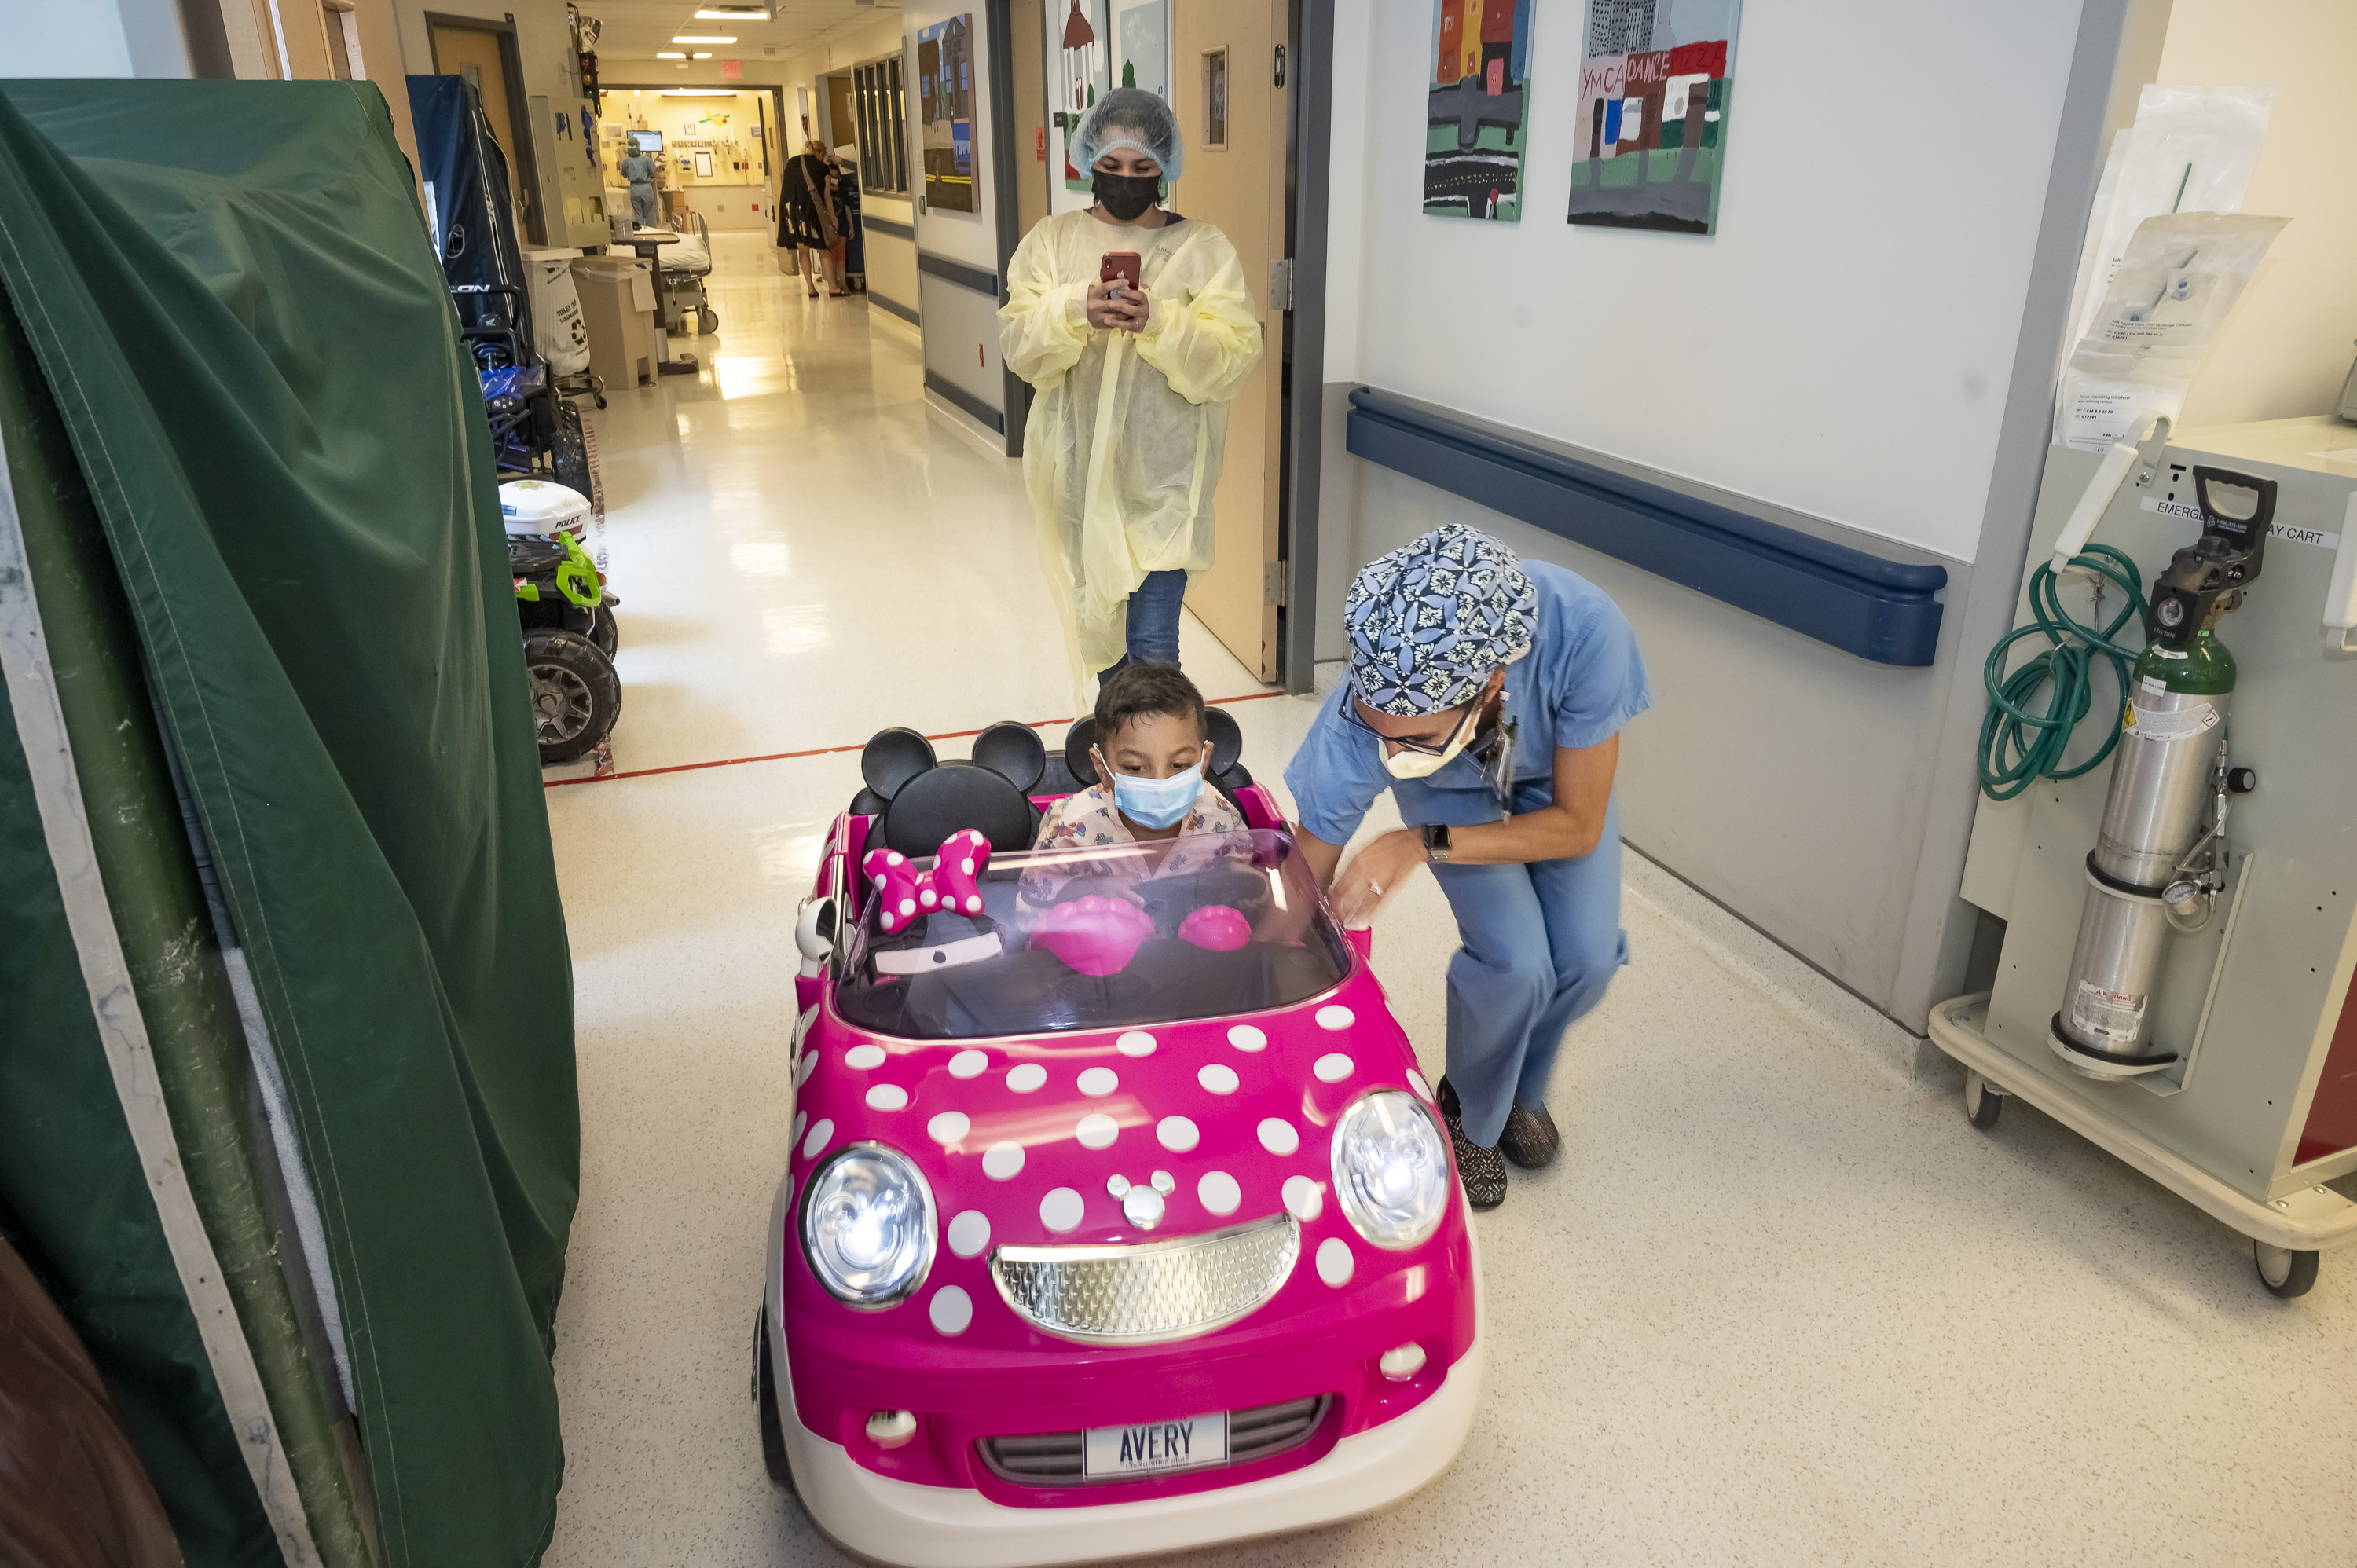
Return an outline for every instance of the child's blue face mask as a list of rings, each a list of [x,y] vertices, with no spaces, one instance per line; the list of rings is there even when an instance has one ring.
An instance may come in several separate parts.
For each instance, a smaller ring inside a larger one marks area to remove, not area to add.
[[[1199,797],[1202,782],[1200,763],[1166,779],[1154,779],[1118,774],[1114,775],[1115,805],[1122,813],[1144,827],[1157,830],[1169,827],[1182,820]]]
[[[1098,752],[1098,763],[1112,779],[1115,807],[1128,819],[1150,830],[1165,829],[1181,821],[1199,798],[1202,783],[1201,763],[1169,777],[1157,779],[1116,773]]]

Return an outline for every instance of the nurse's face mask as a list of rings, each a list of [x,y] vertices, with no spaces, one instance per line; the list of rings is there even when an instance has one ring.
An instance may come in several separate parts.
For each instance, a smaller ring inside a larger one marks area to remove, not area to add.
[[[1455,758],[1463,749],[1472,731],[1474,716],[1480,706],[1478,702],[1464,710],[1458,723],[1445,744],[1438,750],[1425,750],[1411,742],[1393,742],[1400,747],[1394,751],[1385,745],[1384,768],[1390,775],[1398,779],[1419,779],[1428,777]]]
[[[1492,677],[1472,701],[1453,711],[1457,715],[1457,723],[1441,737],[1426,733],[1396,734],[1379,729],[1363,715],[1355,692],[1343,708],[1344,716],[1374,737],[1385,771],[1395,779],[1421,779],[1432,776],[1456,757],[1474,738],[1481,714],[1501,689],[1502,671]]]
[[[1092,170],[1092,195],[1110,216],[1125,222],[1135,220],[1157,203],[1163,177],[1152,159],[1139,156],[1125,159],[1116,152],[1099,160],[1099,166]],[[1103,166],[1108,163],[1128,166],[1132,172]]]

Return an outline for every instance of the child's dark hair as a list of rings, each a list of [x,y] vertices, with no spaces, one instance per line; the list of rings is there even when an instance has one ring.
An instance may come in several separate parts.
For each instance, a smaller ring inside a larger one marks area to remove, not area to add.
[[[1157,714],[1193,721],[1200,736],[1207,732],[1206,705],[1196,685],[1175,666],[1131,662],[1102,682],[1094,707],[1095,734],[1099,744],[1110,746],[1113,737],[1136,718]]]

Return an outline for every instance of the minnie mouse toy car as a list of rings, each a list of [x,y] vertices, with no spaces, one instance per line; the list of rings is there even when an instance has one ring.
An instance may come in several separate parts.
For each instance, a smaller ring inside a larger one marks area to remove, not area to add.
[[[1432,1092],[1367,963],[1363,935],[1340,931],[1271,800],[1238,764],[1236,726],[1215,710],[1209,773],[1248,825],[1216,838],[1031,850],[1041,804],[1071,790],[1092,724],[1077,725],[1052,772],[1037,735],[1012,723],[982,733],[971,761],[941,763],[912,731],[883,731],[862,757],[867,788],[834,822],[802,919],[792,1149],[773,1205],[752,1383],[768,1466],[833,1540],[866,1558],[919,1568],[1062,1563],[1167,1552],[1343,1520],[1404,1498],[1445,1470],[1466,1438],[1484,1360],[1473,1238]]]

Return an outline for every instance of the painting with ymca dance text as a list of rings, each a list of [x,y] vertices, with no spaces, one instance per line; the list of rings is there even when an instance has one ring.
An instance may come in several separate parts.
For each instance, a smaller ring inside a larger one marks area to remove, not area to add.
[[[1574,158],[1567,219],[1570,223],[1704,234],[1714,234],[1726,145],[1732,59],[1741,0],[1589,0],[1574,127]]]

